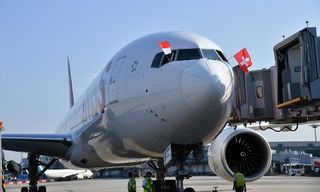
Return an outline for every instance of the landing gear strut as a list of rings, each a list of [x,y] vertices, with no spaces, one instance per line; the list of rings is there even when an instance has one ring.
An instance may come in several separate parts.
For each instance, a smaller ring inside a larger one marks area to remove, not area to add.
[[[44,168],[40,173],[38,168],[40,164],[41,165],[44,165],[43,163],[39,161],[39,155],[38,155],[34,153],[29,153],[28,156],[28,160],[29,184],[29,188],[25,187],[21,188],[21,192],[46,192],[46,187],[44,186],[39,186],[38,188],[38,181],[39,179],[47,169],[57,161],[57,159],[52,159]]]
[[[183,182],[184,178],[188,178],[191,177],[191,171],[189,170],[184,169],[184,163],[191,151],[193,151],[193,155],[196,160],[197,161],[202,159],[203,157],[203,145],[201,144],[189,145],[181,145],[171,144],[171,149],[172,161],[176,166],[177,169],[175,174],[176,176],[176,181],[172,180],[165,180],[165,170],[166,170],[163,159],[159,159],[152,161],[148,162],[148,164],[151,168],[157,172],[157,177],[155,183],[154,181],[155,192],[180,192],[187,191],[185,192],[195,191],[191,188],[187,188],[184,190]]]
[[[164,164],[163,159],[154,159],[150,161],[149,160],[148,164],[152,169],[156,171],[156,179],[153,183],[154,189],[155,192],[176,192],[176,184],[175,180],[165,180],[165,168]]]
[[[201,144],[189,145],[172,145],[173,158],[174,162],[175,163],[177,168],[176,173],[176,177],[177,187],[179,192],[185,191],[189,191],[193,188],[188,188],[184,189],[183,183],[183,179],[191,177],[191,171],[184,168],[184,163],[191,151],[193,151],[193,156],[197,162],[203,158],[203,146],[201,142]]]
[[[155,191],[156,192],[170,192],[172,191],[165,190],[163,189],[167,189],[166,185],[165,176],[165,169],[163,161],[163,159],[155,159],[148,162],[147,163],[152,169],[156,171],[156,179],[153,183]]]

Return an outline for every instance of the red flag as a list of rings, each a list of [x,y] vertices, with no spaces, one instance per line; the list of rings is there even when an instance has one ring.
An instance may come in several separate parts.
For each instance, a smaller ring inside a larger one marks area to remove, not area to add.
[[[251,58],[247,50],[245,49],[247,48],[243,48],[243,49],[239,51],[239,52],[234,55],[234,57],[238,63],[240,67],[240,68],[244,73],[248,73],[249,72],[248,68],[253,65],[252,64]]]
[[[164,42],[160,42],[160,47],[164,53],[166,55],[171,54],[171,46],[169,42],[167,41],[162,41]]]

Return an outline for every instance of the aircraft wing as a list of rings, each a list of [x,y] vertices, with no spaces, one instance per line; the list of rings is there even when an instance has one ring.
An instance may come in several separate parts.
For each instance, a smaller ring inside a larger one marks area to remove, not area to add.
[[[2,149],[21,152],[34,153],[41,155],[51,156],[64,159],[68,150],[72,144],[71,136],[66,134],[2,134]]]
[[[80,171],[75,173],[70,173],[66,175],[63,176],[64,179],[71,179],[82,173],[85,173],[85,170]]]

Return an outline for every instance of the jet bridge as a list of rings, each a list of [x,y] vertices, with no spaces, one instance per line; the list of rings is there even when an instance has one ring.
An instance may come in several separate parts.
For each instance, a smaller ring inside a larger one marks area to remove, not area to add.
[[[230,125],[245,124],[264,121],[274,124],[301,123],[305,123],[313,121],[320,121],[320,37],[317,37],[316,28],[305,28],[280,42],[274,46],[275,65],[267,69],[256,70],[246,74],[241,71],[239,67],[234,67],[235,80],[235,95],[233,103],[233,108],[229,122]]]

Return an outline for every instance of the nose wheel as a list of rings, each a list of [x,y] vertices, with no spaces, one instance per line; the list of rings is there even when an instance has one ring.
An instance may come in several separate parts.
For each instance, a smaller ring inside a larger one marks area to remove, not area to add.
[[[29,180],[29,187],[23,187],[21,188],[21,192],[46,192],[46,187],[44,186],[39,186],[38,188],[38,183],[39,179],[47,169],[57,161],[57,159],[53,159],[48,163],[50,164],[43,164],[39,159],[39,155],[38,155],[34,153],[29,153],[28,156],[28,166],[29,176],[28,174]],[[40,172],[39,171],[38,167],[40,166],[38,165],[45,165],[44,169]]]
[[[157,172],[157,177],[154,182],[154,186],[155,192],[194,192],[194,189],[190,187],[184,189],[183,183],[183,179],[191,177],[191,171],[184,169],[184,163],[190,152],[193,151],[194,158],[198,161],[203,158],[203,146],[201,142],[200,144],[188,145],[183,145],[171,144],[172,161],[175,165],[177,169],[175,175],[177,180],[165,180],[165,176],[166,168],[164,164],[164,159],[154,159],[148,162],[148,164],[151,168]]]

